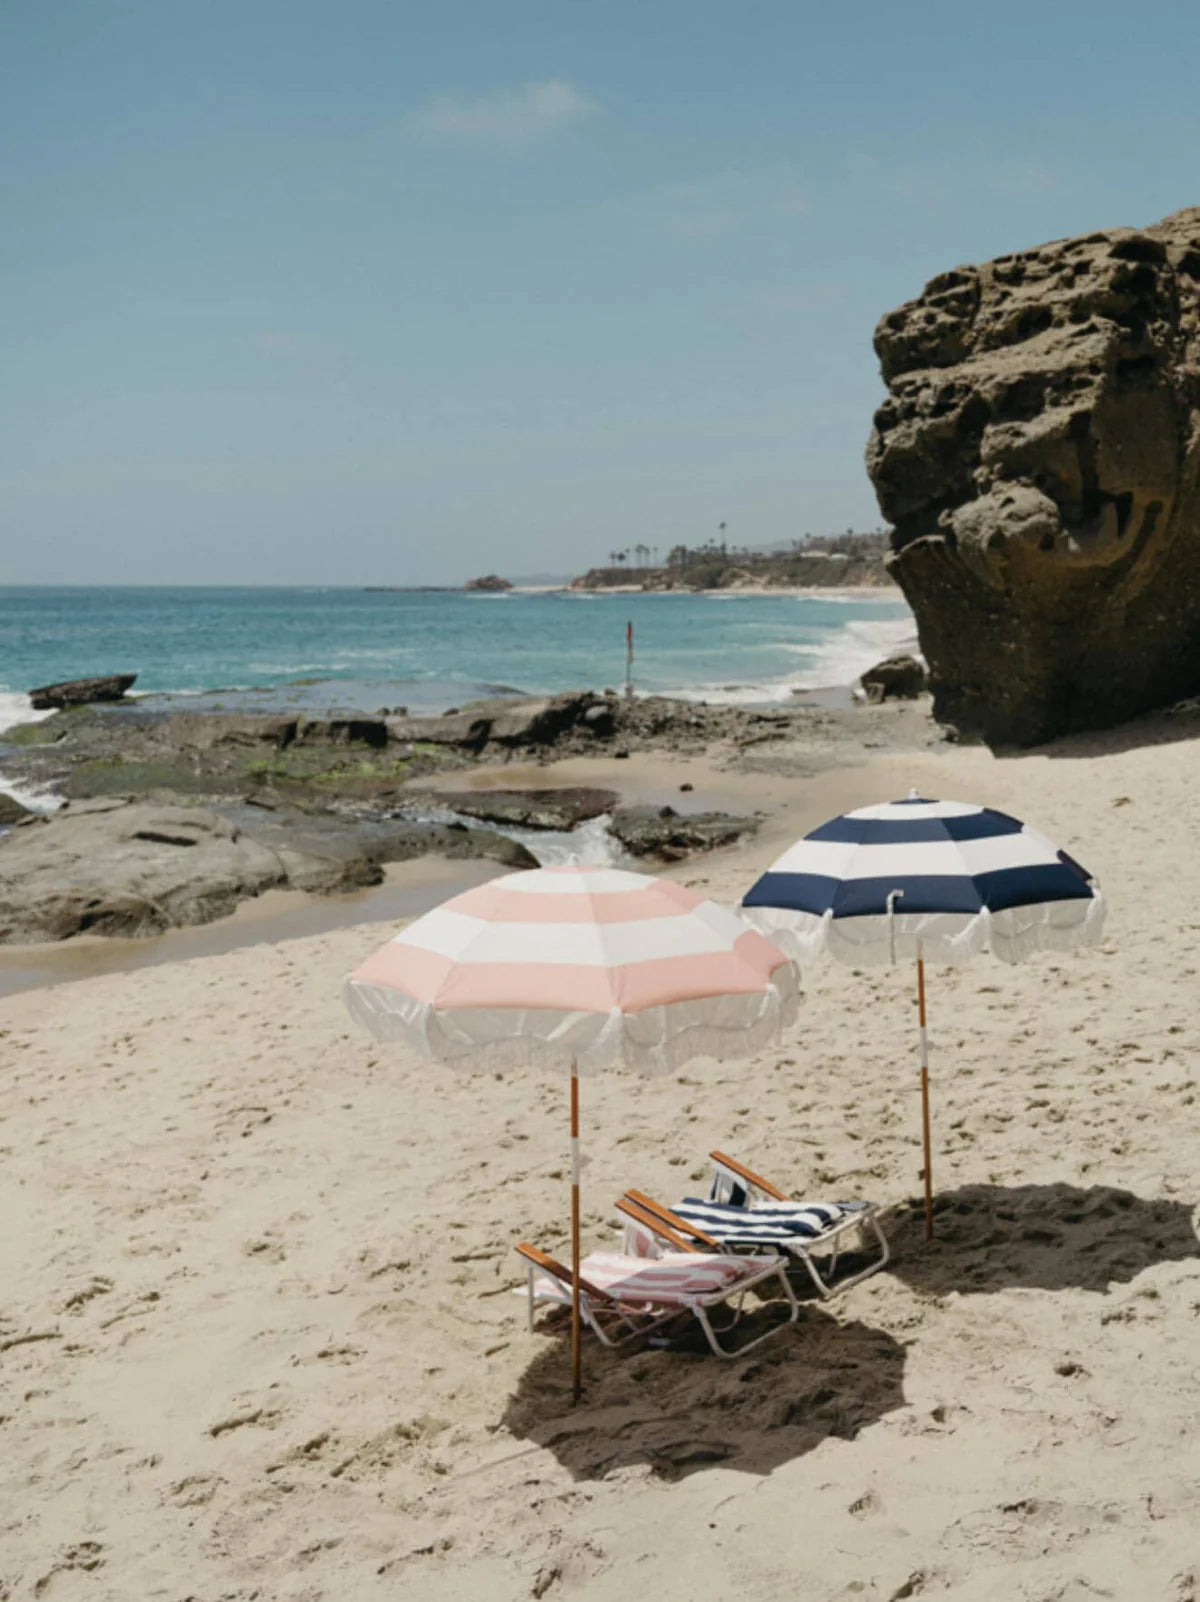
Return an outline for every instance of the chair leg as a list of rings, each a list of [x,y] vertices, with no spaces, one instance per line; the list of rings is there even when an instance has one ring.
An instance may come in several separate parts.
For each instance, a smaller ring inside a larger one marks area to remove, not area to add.
[[[802,1262],[819,1293],[828,1300],[882,1269],[890,1259],[890,1246],[874,1212],[856,1226],[860,1242],[865,1250],[869,1243],[868,1231],[873,1233],[880,1248],[880,1255],[858,1272],[834,1284],[833,1280],[838,1260],[838,1242],[832,1242],[828,1270],[823,1274],[808,1250],[797,1243],[790,1244],[788,1249]]]
[[[710,1348],[716,1356],[725,1359],[739,1357],[761,1344],[783,1328],[784,1324],[774,1325],[759,1336],[733,1350],[729,1350],[721,1345],[704,1306],[699,1303],[691,1303],[691,1310],[700,1324]],[[795,1323],[799,1316],[800,1306],[793,1289],[788,1279],[785,1267],[781,1264],[773,1277],[777,1278],[790,1305],[790,1311],[786,1323]],[[731,1325],[721,1326],[722,1331],[727,1330]]]
[[[805,1268],[822,1298],[829,1298],[835,1293],[825,1280],[809,1252],[804,1248],[797,1245],[791,1245],[788,1250],[793,1251]]]

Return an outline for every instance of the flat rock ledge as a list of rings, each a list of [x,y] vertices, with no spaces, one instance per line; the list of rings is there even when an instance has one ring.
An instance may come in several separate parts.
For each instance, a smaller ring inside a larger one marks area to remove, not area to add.
[[[383,880],[383,863],[431,854],[465,857],[492,857],[515,869],[537,864],[523,847],[488,830],[396,820],[362,826],[332,816],[297,819],[268,815],[249,832],[237,820],[203,808],[99,798],[69,805],[50,817],[17,827],[0,844],[0,945],[46,943],[85,933],[130,937],[151,936],[170,928],[207,923],[231,913],[241,901],[275,888],[327,893],[370,886]]]
[[[683,860],[694,853],[710,851],[733,844],[747,835],[757,833],[761,819],[750,816],[738,816],[718,812],[681,814],[671,807],[629,806],[615,809],[608,826],[609,831],[630,855],[665,863]]]
[[[530,790],[483,789],[479,790],[443,790],[424,793],[416,804],[426,800],[466,817],[503,826],[549,831],[571,831],[581,823],[612,812],[619,806],[620,796],[613,790],[589,787],[560,787]]]

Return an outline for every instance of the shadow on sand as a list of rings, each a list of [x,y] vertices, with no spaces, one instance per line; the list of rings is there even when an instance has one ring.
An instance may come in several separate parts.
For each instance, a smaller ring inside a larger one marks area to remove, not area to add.
[[[1058,760],[1078,760],[1194,740],[1200,735],[1200,699],[1179,703],[1177,710],[1166,709],[1146,713],[1113,727],[1078,731],[1062,735],[1053,740],[1030,747],[997,746],[994,755],[1002,761],[1037,756]]]
[[[854,1320],[840,1321],[819,1306],[805,1306],[798,1321],[743,1358],[719,1361],[689,1335],[673,1341],[670,1349],[612,1353],[585,1337],[583,1398],[577,1408],[570,1405],[569,1358],[566,1336],[546,1346],[525,1370],[501,1420],[511,1433],[547,1449],[579,1480],[601,1479],[622,1468],[644,1463],[663,1479],[679,1479],[715,1465],[761,1475],[833,1438],[849,1439],[905,1403],[902,1381],[906,1350],[887,1333]],[[770,1304],[746,1317],[746,1338],[761,1332],[779,1306]]]
[[[893,1257],[887,1271],[913,1288],[932,1293],[989,1292],[1014,1287],[1054,1290],[1076,1288],[1103,1293],[1114,1282],[1127,1282],[1151,1265],[1200,1257],[1195,1208],[1182,1202],[1143,1199],[1128,1191],[1105,1186],[1086,1188],[1059,1183],[1019,1186],[968,1185],[935,1196],[935,1242],[927,1248],[923,1238],[923,1216],[919,1202],[892,1227]]]

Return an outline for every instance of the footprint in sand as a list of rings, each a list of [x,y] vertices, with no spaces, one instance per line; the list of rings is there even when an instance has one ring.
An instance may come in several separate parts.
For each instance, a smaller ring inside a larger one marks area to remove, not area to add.
[[[210,1426],[207,1433],[215,1439],[239,1429],[251,1426],[268,1429],[276,1428],[282,1417],[282,1410],[277,1408],[259,1407],[228,1416]]]
[[[71,1294],[62,1305],[61,1311],[65,1313],[80,1314],[88,1303],[96,1298],[110,1293],[114,1287],[114,1281],[106,1276],[94,1275],[87,1284]]]
[[[73,1571],[93,1572],[104,1564],[104,1548],[99,1542],[83,1541],[67,1547],[59,1561],[34,1583],[34,1594],[39,1597],[49,1594],[56,1586],[57,1577]]]

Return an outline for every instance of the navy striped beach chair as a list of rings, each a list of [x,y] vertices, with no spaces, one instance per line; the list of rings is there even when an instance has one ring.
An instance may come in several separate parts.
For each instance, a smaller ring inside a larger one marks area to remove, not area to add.
[[[644,1210],[654,1216],[664,1227],[689,1236],[700,1249],[760,1252],[764,1250],[785,1253],[802,1264],[822,1297],[833,1297],[882,1268],[890,1258],[889,1244],[879,1222],[879,1206],[866,1201],[804,1202],[789,1197],[770,1182],[722,1152],[713,1151],[714,1179],[709,1199],[686,1198],[667,1209],[637,1190],[626,1193]],[[879,1249],[860,1270],[837,1277],[839,1258],[847,1243],[846,1237],[853,1237],[860,1250],[870,1252],[872,1236]]]

